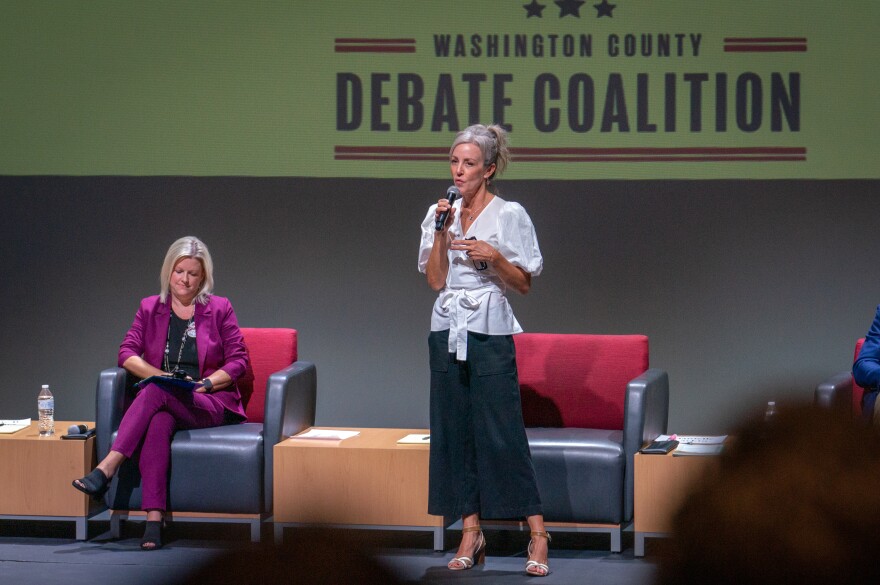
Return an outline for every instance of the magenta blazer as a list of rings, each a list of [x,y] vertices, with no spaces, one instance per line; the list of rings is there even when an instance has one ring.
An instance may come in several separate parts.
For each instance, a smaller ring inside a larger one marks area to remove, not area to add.
[[[230,412],[246,419],[236,381],[245,373],[249,359],[242,335],[232,305],[227,298],[210,295],[207,304],[196,303],[195,315],[196,339],[200,374],[205,377],[220,369],[224,370],[232,379],[232,385],[211,394]],[[121,344],[118,356],[119,367],[131,356],[139,356],[155,367],[162,369],[165,345],[170,318],[170,304],[160,302],[159,295],[142,299],[132,325]]]

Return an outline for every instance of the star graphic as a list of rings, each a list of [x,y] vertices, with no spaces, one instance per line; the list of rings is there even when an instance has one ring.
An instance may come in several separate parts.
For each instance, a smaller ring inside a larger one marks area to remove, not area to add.
[[[580,18],[579,9],[585,2],[585,0],[555,0],[555,4],[560,7],[560,18],[570,15]]]
[[[606,0],[602,0],[602,2],[598,4],[594,4],[594,6],[598,11],[597,18],[602,18],[600,17],[607,16],[613,18],[612,11],[616,8],[616,4],[611,4]]]
[[[523,5],[527,12],[527,18],[534,16],[542,19],[542,12],[546,5],[539,4],[536,0],[532,0],[531,4]]]

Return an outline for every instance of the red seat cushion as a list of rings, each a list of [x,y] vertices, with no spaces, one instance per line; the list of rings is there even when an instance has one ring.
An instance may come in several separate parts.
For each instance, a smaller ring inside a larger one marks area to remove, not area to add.
[[[643,335],[594,335],[525,333],[514,336],[525,427],[566,427],[618,430],[623,429],[625,392],[627,383],[648,369],[648,338]]]
[[[249,422],[263,422],[266,386],[270,375],[291,365],[297,360],[297,331],[293,329],[277,328],[241,328],[249,356],[249,364],[245,374],[237,381],[242,398],[242,403]]]

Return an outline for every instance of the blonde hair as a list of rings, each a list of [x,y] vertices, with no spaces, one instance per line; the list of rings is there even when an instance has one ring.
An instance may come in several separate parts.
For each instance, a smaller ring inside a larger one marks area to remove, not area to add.
[[[175,266],[181,259],[190,258],[198,260],[202,266],[203,276],[200,288],[196,297],[196,301],[202,304],[207,304],[209,295],[213,292],[214,283],[213,276],[213,263],[207,247],[202,241],[193,236],[187,236],[177,240],[169,247],[164,260],[160,274],[160,302],[165,303],[170,291],[170,278]]]
[[[459,144],[466,143],[475,144],[480,150],[483,156],[484,167],[488,167],[495,163],[495,170],[489,179],[500,176],[510,161],[510,154],[508,146],[508,132],[499,125],[491,125],[475,124],[464,129],[457,134],[450,149],[450,155]]]

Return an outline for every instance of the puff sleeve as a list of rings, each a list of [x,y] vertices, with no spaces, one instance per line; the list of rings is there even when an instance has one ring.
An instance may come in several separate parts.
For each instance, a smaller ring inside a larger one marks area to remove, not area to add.
[[[505,259],[534,276],[539,275],[543,268],[543,261],[533,223],[526,211],[520,204],[513,202],[506,202],[499,215],[499,221],[498,248]]]

